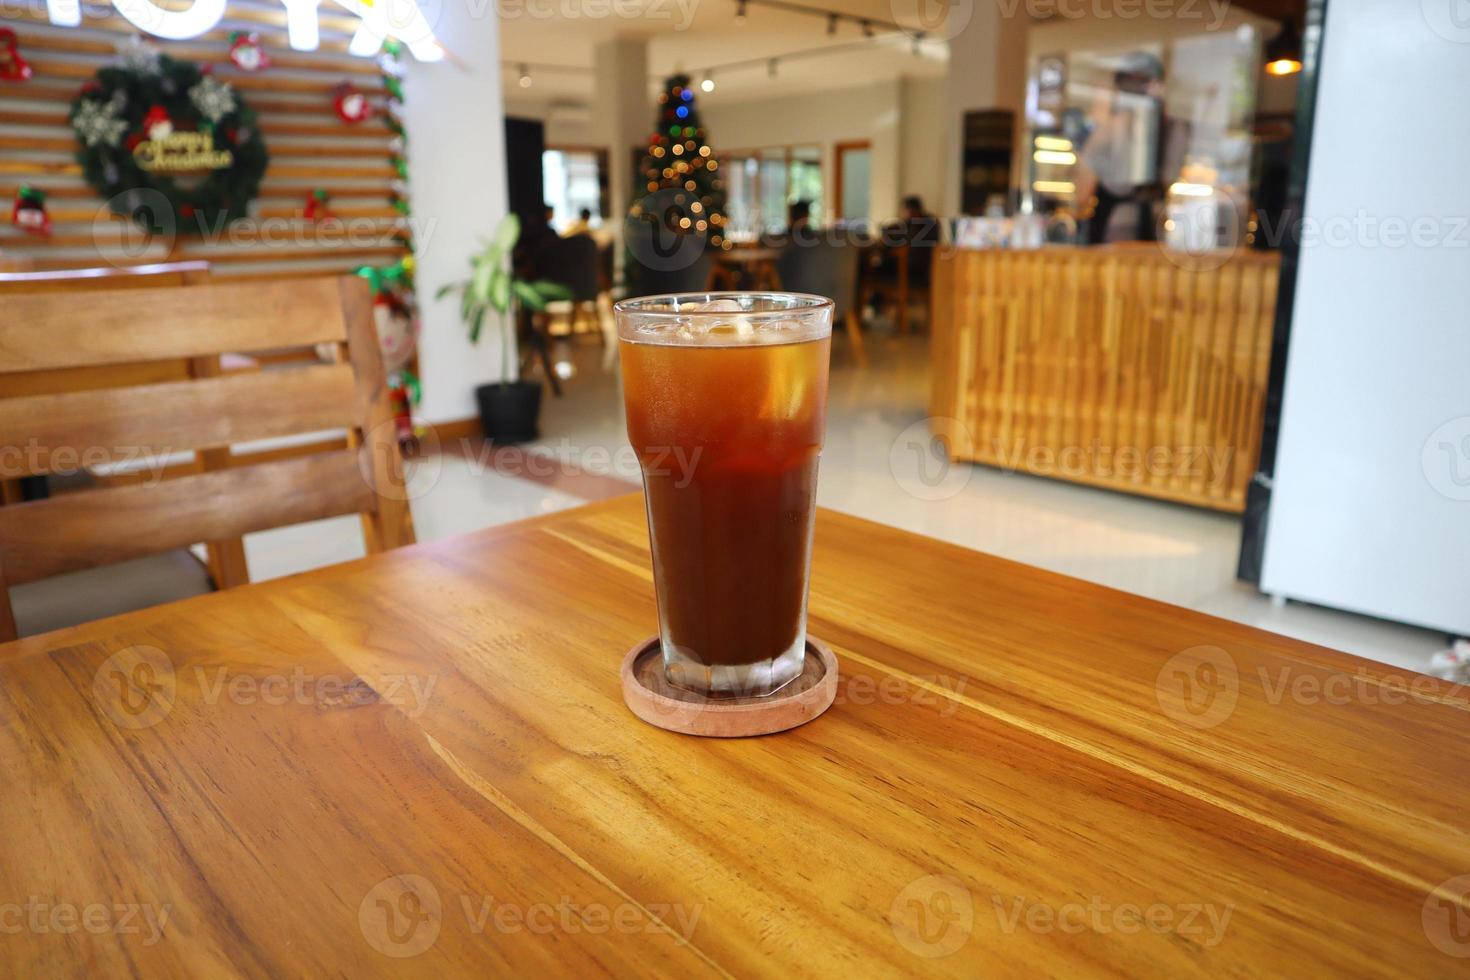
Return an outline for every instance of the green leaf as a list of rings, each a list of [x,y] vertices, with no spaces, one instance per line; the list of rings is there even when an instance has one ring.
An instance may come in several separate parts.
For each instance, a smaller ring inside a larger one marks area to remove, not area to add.
[[[493,279],[501,267],[497,263],[481,261],[473,267],[471,290],[476,301],[482,303],[488,300],[492,286]]]
[[[509,310],[511,291],[511,277],[508,271],[502,267],[496,267],[496,273],[491,280],[488,300],[497,312],[504,314]]]
[[[520,221],[517,215],[513,212],[506,215],[496,230],[494,244],[501,252],[506,252],[513,248],[519,238],[521,231]]]
[[[469,340],[473,343],[478,343],[480,337],[484,319],[486,312],[486,308],[481,306],[475,313],[470,322]]]
[[[570,300],[574,297],[571,289],[560,283],[548,280],[538,280],[530,284],[530,288],[534,289],[544,300]]]
[[[534,311],[541,311],[545,310],[547,303],[539,291],[532,285],[523,281],[517,280],[512,283],[515,294],[523,305]]]
[[[435,298],[441,299],[453,292],[464,287],[465,283],[449,283],[442,286],[436,291]]]

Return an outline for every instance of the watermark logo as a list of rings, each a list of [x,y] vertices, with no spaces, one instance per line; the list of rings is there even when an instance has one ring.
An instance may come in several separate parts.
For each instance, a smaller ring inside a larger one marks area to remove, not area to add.
[[[1447,956],[1458,958],[1470,958],[1470,874],[1453,877],[1442,883],[1426,897],[1421,912],[1421,925],[1426,936],[1434,947]]]
[[[439,437],[433,426],[426,426],[421,433],[416,434],[417,442],[412,465],[405,457],[399,442],[399,421],[393,417],[375,425],[365,433],[364,444],[358,453],[358,464],[361,477],[373,492],[384,499],[406,502],[424,497],[437,485],[443,469],[443,456]]]
[[[38,896],[29,896],[25,902],[0,902],[0,935],[15,935],[27,932],[36,935],[72,935],[82,931],[94,935],[142,936],[141,946],[149,947],[156,945],[161,939],[172,909],[170,904],[93,902],[81,905],[65,901],[48,901]]]
[[[363,936],[374,949],[386,956],[397,958],[408,958],[420,955],[431,947],[438,938],[443,920],[441,900],[438,891],[428,879],[418,875],[406,874],[391,876],[381,881],[366,894],[359,906],[358,922]]]
[[[696,197],[696,192],[672,188],[665,188],[644,196],[631,210],[625,237],[627,247],[639,264],[647,269],[660,272],[680,271],[692,267],[705,253],[707,239],[703,232],[685,231],[679,227],[679,220],[688,220],[683,211]]]
[[[117,727],[136,730],[149,728],[161,722],[172,710],[176,696],[176,678],[173,663],[165,652],[154,646],[139,645],[128,647],[109,656],[94,673],[92,688],[94,703]]]
[[[970,481],[972,470],[970,466],[951,462],[956,446],[972,445],[972,434],[965,424],[951,417],[932,417],[917,422],[904,429],[892,443],[889,455],[889,470],[894,479],[903,490],[917,499],[933,502],[951,498],[963,491]]]
[[[1434,34],[1447,41],[1464,44],[1470,44],[1470,0],[1421,0],[1421,13],[1426,23]]]
[[[1168,659],[1158,673],[1155,686],[1156,698],[1160,709],[1173,721],[1193,728],[1206,729],[1222,723],[1234,712],[1239,692],[1239,672],[1234,658],[1221,647],[1202,645],[1183,650]]]
[[[925,959],[935,959],[949,956],[961,949],[969,939],[974,927],[973,899],[969,889],[955,877],[947,875],[930,875],[912,881],[895,896],[889,910],[889,923],[895,938],[908,952]]]
[[[1422,471],[1433,489],[1446,498],[1458,501],[1470,501],[1470,415],[1448,420],[1432,432],[1423,445],[1421,455]]]
[[[1210,949],[1223,941],[1234,906],[1192,902],[1173,904],[1158,902],[1147,905],[1111,902],[1094,895],[1086,903],[1072,902],[1055,905],[1030,901],[1020,896],[991,895],[991,901],[998,926],[1003,933],[1011,935],[1019,929],[1038,934],[1062,933],[1074,935],[1084,933],[1132,935],[1147,933],[1187,937]]]
[[[946,41],[958,37],[968,26],[974,14],[975,0],[890,0],[890,10],[893,19],[905,34],[917,40],[937,40]]]

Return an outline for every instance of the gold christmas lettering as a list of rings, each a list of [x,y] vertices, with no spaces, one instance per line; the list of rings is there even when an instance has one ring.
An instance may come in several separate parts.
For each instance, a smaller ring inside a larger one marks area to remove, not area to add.
[[[230,150],[215,150],[212,134],[193,132],[175,132],[162,139],[140,141],[133,150],[136,162],[143,170],[151,172],[158,171],[181,172],[222,169],[233,165],[233,156]]]

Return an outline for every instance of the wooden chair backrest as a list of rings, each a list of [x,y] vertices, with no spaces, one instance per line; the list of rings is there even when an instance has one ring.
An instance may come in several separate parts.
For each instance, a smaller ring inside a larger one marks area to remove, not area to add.
[[[117,268],[113,267],[34,272],[0,273],[0,300],[17,294],[48,293],[73,294],[106,290],[153,288],[201,284],[209,280],[210,268],[206,261],[192,261]],[[56,369],[15,374],[8,378],[0,397],[59,392],[172,380],[191,376],[191,361],[172,359]]]
[[[362,514],[367,551],[374,552],[414,541],[393,414],[379,354],[368,285],[361,277],[347,277],[91,292],[82,298],[61,294],[17,294],[0,303],[0,389],[9,374],[167,359],[207,359],[221,354],[308,344],[336,344],[336,363],[82,391],[0,398],[0,479],[225,447],[243,442],[346,428],[349,447],[153,481],[134,482],[0,507],[0,639],[10,614],[4,586],[261,530],[352,513]]]

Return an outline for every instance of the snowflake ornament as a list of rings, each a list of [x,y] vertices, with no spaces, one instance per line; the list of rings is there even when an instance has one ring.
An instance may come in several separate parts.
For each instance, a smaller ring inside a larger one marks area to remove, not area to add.
[[[188,90],[188,96],[200,113],[211,122],[217,122],[225,115],[235,110],[236,104],[233,88],[227,84],[210,75],[204,75],[201,80]]]
[[[117,47],[121,64],[126,69],[150,75],[157,75],[161,71],[159,52],[135,35]]]
[[[121,118],[115,100],[103,101],[87,99],[80,102],[71,122],[79,140],[87,147],[103,146],[117,147],[128,127],[127,121]]]

